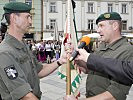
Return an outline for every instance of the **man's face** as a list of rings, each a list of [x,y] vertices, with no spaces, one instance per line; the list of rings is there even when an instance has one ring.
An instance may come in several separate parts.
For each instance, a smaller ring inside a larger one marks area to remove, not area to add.
[[[98,26],[97,31],[100,35],[100,36],[99,40],[104,42],[109,43],[111,42],[114,34],[113,35],[114,30],[113,32],[113,28],[112,24],[108,23],[110,22],[106,20],[104,21],[102,21],[98,23]]]
[[[26,33],[29,29],[31,25],[32,21],[31,19],[31,15],[28,13],[19,13],[19,15],[16,15],[16,19],[15,24],[16,22],[16,27],[18,27],[18,28],[21,32]]]

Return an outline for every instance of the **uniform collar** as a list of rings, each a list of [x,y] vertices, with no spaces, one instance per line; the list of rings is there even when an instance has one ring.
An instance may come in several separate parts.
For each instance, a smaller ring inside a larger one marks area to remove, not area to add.
[[[4,41],[9,44],[9,45],[14,47],[18,49],[21,49],[25,47],[22,40],[22,42],[21,42],[14,37],[9,34],[6,34]]]
[[[109,44],[109,45],[104,43],[104,45],[103,43],[100,49],[101,50],[108,50],[106,49],[116,50],[119,46],[123,44],[123,42],[127,42],[127,39],[124,37],[121,38],[117,40],[111,44]]]

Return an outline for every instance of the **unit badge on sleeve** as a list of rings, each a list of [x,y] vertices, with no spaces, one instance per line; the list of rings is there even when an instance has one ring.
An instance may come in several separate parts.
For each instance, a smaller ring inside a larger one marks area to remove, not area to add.
[[[4,69],[5,72],[9,79],[13,80],[17,78],[18,77],[18,73],[14,65],[11,65],[5,68]]]

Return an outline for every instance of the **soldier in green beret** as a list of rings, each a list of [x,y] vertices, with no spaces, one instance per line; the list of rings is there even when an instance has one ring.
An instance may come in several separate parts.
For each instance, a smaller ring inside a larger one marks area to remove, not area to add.
[[[121,36],[122,25],[121,16],[116,12],[112,12],[110,13],[106,13],[102,14],[97,18],[96,23],[98,26],[97,31],[100,35],[101,36],[99,40],[101,41],[101,43],[95,53],[96,54],[106,58],[112,58],[124,60],[132,60],[133,58],[133,46],[127,42],[127,39]],[[120,82],[115,80],[115,79],[108,75],[101,73],[93,71],[89,71],[88,74],[88,76],[86,82],[86,96],[87,98],[90,97],[90,99],[101,100],[125,100],[127,95],[130,88],[130,86],[125,85]],[[100,98],[102,99],[99,99]]]
[[[19,99],[26,100],[37,100],[41,98],[40,83],[39,79],[48,75],[58,68],[60,65],[65,63],[66,61],[67,60],[63,57],[56,61],[51,64],[43,64],[37,61],[36,57],[35,57],[29,49],[26,43],[23,39],[24,34],[28,31],[32,23],[31,16],[30,12],[31,8],[30,6],[24,3],[18,2],[12,2],[5,4],[5,6],[3,8],[5,12],[4,15],[3,15],[6,20],[8,24],[8,31],[0,45],[0,93],[3,100],[21,100]]]
[[[133,60],[133,47],[129,42],[128,44],[127,39],[121,36],[122,25],[121,16],[116,12],[112,12],[110,13],[106,13],[102,14],[97,18],[96,22],[97,26],[98,26],[97,31],[100,35],[100,39],[101,43],[99,46],[99,47],[94,54],[101,56],[105,58],[113,58],[122,60],[126,60],[128,61]],[[131,86],[132,85],[126,85],[120,82],[109,75],[104,73],[97,72],[92,70],[89,70],[88,72],[88,76],[86,82],[86,94],[87,100],[126,100],[126,96],[128,93]],[[76,61],[77,65],[86,67],[86,62],[80,62],[81,58],[83,61],[87,61],[88,56],[84,56],[85,55],[87,55],[85,51],[83,49],[81,54],[81,52],[79,52],[80,54],[77,58],[78,61]],[[72,95],[70,96],[66,96],[66,99],[64,100],[76,100]],[[83,60],[83,57],[84,57],[85,60]]]

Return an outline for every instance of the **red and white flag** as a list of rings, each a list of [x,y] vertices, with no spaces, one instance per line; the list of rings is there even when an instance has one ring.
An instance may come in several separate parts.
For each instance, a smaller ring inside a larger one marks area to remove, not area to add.
[[[67,5],[68,7],[67,12],[67,16],[64,29],[64,35],[61,48],[61,56],[65,51],[65,47],[64,49],[65,44],[69,43],[73,43],[71,44],[75,47],[73,48],[77,48],[77,39],[76,30],[74,22],[74,16],[73,12],[72,1],[70,0],[68,0]],[[75,96],[79,95],[78,89],[81,81],[81,77],[78,69],[75,67],[73,61],[71,64],[70,62],[71,72],[71,94],[72,92]],[[58,74],[60,78],[66,80],[66,64],[65,64],[59,67],[59,69]]]

